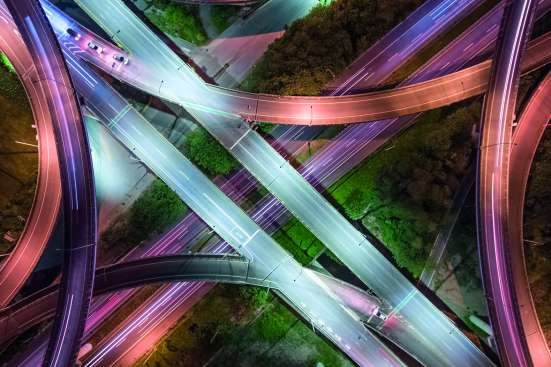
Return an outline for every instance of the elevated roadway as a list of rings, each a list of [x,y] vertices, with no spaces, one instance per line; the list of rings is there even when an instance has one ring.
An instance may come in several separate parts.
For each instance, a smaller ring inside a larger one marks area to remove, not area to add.
[[[394,89],[347,96],[302,97],[253,94],[224,88],[204,83],[191,68],[178,59],[174,59],[163,68],[168,72],[161,73],[150,65],[151,60],[159,60],[153,48],[146,49],[143,55],[138,57],[133,49],[132,61],[123,67],[113,62],[112,55],[126,53],[71,21],[66,20],[53,23],[57,31],[67,31],[61,27],[72,28],[83,36],[75,43],[83,52],[79,56],[112,74],[118,78],[151,94],[159,94],[165,99],[200,113],[206,111],[222,118],[237,117],[247,121],[262,121],[282,124],[319,125],[357,123],[412,114],[447,105],[483,93],[488,79],[489,65],[477,65],[449,75]],[[107,29],[113,28],[117,41],[128,49],[123,38],[132,43],[142,36],[142,30],[132,34],[128,31],[116,33],[121,24],[109,24],[109,15],[105,8],[101,11],[91,5],[78,2],[99,24]],[[193,94],[182,93],[182,84],[173,81],[175,75],[186,75],[184,84],[198,92]],[[87,46],[92,39],[103,49],[101,55]],[[125,14],[117,7],[119,15],[116,19],[122,20],[126,18]]]
[[[240,257],[223,255],[195,254],[191,255],[176,255],[152,257],[97,268],[93,294],[95,297],[108,293],[155,283],[200,281],[217,282],[265,287],[279,290],[278,285],[262,277],[249,261]],[[55,311],[58,295],[58,286],[51,286],[0,310],[0,345],[37,324],[51,318]],[[346,295],[342,301],[349,302],[347,306],[362,315],[370,316],[380,308],[380,301],[362,290],[338,280],[308,269],[303,270],[309,272],[337,295]],[[306,292],[316,293],[320,290],[316,287],[312,289],[302,289]]]
[[[471,44],[468,37],[463,37],[461,42],[453,44],[460,51],[464,49],[464,48],[469,49],[469,53],[466,52],[458,52],[455,59],[452,55],[451,59],[454,61],[450,66],[450,63],[444,59],[440,63],[434,62],[431,64],[434,70],[441,72],[452,67],[458,67],[462,64],[457,64],[460,62],[461,58],[471,54],[470,53],[477,48],[480,49],[485,44],[486,40],[491,43],[493,31],[492,33],[491,28],[492,23],[487,19],[481,20],[480,25],[477,26],[478,33],[484,36],[479,36],[473,35],[477,42]],[[315,168],[314,170],[308,169],[306,172],[315,176],[319,174],[318,178],[325,178],[322,183],[325,187],[327,177],[329,176],[324,176],[319,173],[315,173]],[[333,159],[334,161],[334,155],[329,155],[326,160],[319,162],[325,162],[319,167],[326,167],[327,165],[325,163],[329,162]],[[271,212],[278,207],[273,203],[268,207],[270,208],[269,212]],[[349,141],[354,143],[354,140],[348,139],[343,139],[347,146],[350,146]],[[269,222],[268,216],[262,219],[258,218],[264,222]],[[360,126],[355,127],[350,127],[351,130],[359,130]],[[351,158],[352,156],[348,155],[344,157],[338,157],[341,159]],[[358,145],[353,143],[351,149],[356,150],[355,145]],[[333,169],[329,169],[329,171],[329,172],[334,171]],[[491,29],[487,32],[486,30],[487,28]],[[343,163],[338,163],[339,167]],[[329,165],[327,166],[331,166],[331,162]],[[496,18],[499,19],[499,16]],[[473,53],[476,55],[476,52]],[[435,71],[430,72],[434,73]],[[325,169],[326,172],[328,169]]]
[[[496,52],[490,78],[488,92],[485,97],[482,118],[477,182],[478,204],[477,227],[483,279],[492,327],[502,365],[519,367],[532,365],[529,348],[525,337],[517,301],[514,290],[515,284],[512,279],[511,264],[507,249],[510,248],[510,224],[508,220],[510,198],[509,193],[510,151],[517,90],[520,73],[520,60],[530,33],[536,1],[508,1],[500,29]]]
[[[327,328],[340,331],[339,338],[334,334],[327,334],[336,344],[344,349],[347,354],[361,363],[367,358],[374,358],[384,365],[398,362],[392,356],[389,360],[390,351],[384,349],[378,340],[371,338],[365,329],[339,306],[339,301],[331,299],[321,287],[316,298],[312,297],[303,298],[299,289],[312,281],[293,258],[287,253],[236,205],[159,133],[109,85],[100,78],[89,68],[66,51],[65,55],[71,68],[79,93],[87,100],[87,105],[105,122],[112,133],[118,139],[173,189],[184,202],[239,253],[253,262],[278,284],[289,284],[285,279],[296,279],[296,286],[282,289],[286,298],[307,315],[315,314],[324,321],[320,331],[327,333]],[[69,45],[62,40],[64,47]]]
[[[511,267],[512,281],[514,285],[515,298],[522,324],[523,332],[533,366],[542,367],[551,365],[551,356],[545,336],[541,328],[531,295],[524,256],[523,215],[525,199],[525,194],[531,167],[539,143],[551,119],[551,73],[548,73],[530,98],[519,119],[513,134],[511,151],[509,179],[509,190],[510,204],[509,208],[510,246],[506,248],[508,258],[511,259]]]
[[[59,157],[61,183],[63,198],[65,225],[65,249],[63,271],[59,301],[60,306],[57,311],[49,345],[44,363],[45,366],[67,366],[73,364],[79,349],[91,295],[95,263],[96,227],[96,211],[90,152],[76,97],[57,40],[39,3],[33,0],[6,0],[6,4],[32,57],[38,76],[35,81],[36,87],[41,89],[46,97],[47,107],[52,118]]]
[[[455,327],[449,320],[441,315],[380,253],[315,191],[307,185],[302,184],[301,177],[280,158],[274,160],[268,149],[264,149],[267,144],[248,130],[239,130],[232,121],[224,120],[225,124],[220,123],[221,116],[206,116],[202,114],[200,119],[205,127],[227,147],[268,189],[276,194],[295,215],[302,221],[367,284],[392,305],[397,306],[396,313],[404,318],[411,327],[410,332],[393,333],[392,329],[387,330],[387,336],[396,342],[418,358],[429,364],[453,364],[452,359],[464,361],[466,354],[474,364],[485,364],[490,362]],[[172,57],[154,50],[152,42],[154,35],[149,35],[142,25],[133,22],[131,27],[137,27],[141,31],[129,33],[122,31],[116,34],[121,43],[130,45],[134,60],[140,55],[149,60],[151,66],[157,71],[167,73],[169,65],[178,63]],[[98,9],[90,2],[86,2],[85,7],[92,16],[101,18],[100,24],[114,26],[111,14],[118,13],[116,27],[127,28],[126,24],[131,21],[133,15],[126,16],[125,11],[114,2],[109,2],[109,11],[104,7]],[[163,96],[167,93],[184,98],[179,92],[163,85],[158,92],[150,84],[148,90]],[[445,355],[435,350],[443,350],[451,345],[457,353]],[[431,318],[431,328],[428,323],[418,318],[419,313]],[[134,80],[134,84],[144,85],[148,82],[140,77],[140,81]],[[180,79],[180,83],[193,80],[193,75]],[[425,349],[419,346],[419,339],[426,345]],[[440,348],[430,348],[435,344],[442,344]],[[227,126],[220,130],[214,124]],[[108,32],[114,32],[114,28],[107,27]],[[325,226],[320,223],[332,223]],[[279,167],[279,172],[273,170]]]
[[[34,269],[47,244],[55,225],[61,202],[61,185],[53,122],[48,106],[46,94],[35,82],[39,77],[30,54],[21,39],[20,35],[5,8],[4,4],[0,1],[1,8],[0,13],[0,48],[12,63],[26,91],[32,110],[37,131],[39,163],[36,189],[32,207],[21,235],[14,248],[6,259],[0,264],[0,307],[6,307],[18,293]]]
[[[259,2],[265,0],[169,0],[174,3],[179,3],[195,5],[238,5],[243,6],[252,5]]]
[[[445,69],[446,65],[444,60],[439,67],[437,63],[434,63],[435,67],[439,70],[441,70]],[[476,29],[484,29],[484,26],[487,25],[489,26],[491,23],[490,24],[487,20],[481,23],[483,24]],[[488,34],[491,36],[492,32],[483,32],[486,36],[481,38],[482,39],[487,38]],[[463,47],[466,45],[470,45],[469,49],[472,50],[475,48],[473,45],[466,43],[465,42]],[[359,127],[352,127],[349,129],[357,130],[361,130],[361,126],[357,126]],[[458,58],[460,58],[465,55],[465,52],[458,54]],[[343,157],[341,156],[343,155],[333,155],[333,154],[328,157],[331,158],[337,156]],[[308,171],[313,173],[315,176],[315,170],[308,170]],[[384,52],[381,56],[381,58],[385,58]],[[342,168],[342,163],[339,163],[338,166]],[[479,43],[475,43],[475,47],[476,45],[478,48]],[[370,79],[371,80],[375,79],[373,75]],[[366,134],[364,134],[358,131],[359,134],[364,135]],[[381,140],[379,139],[378,139],[374,141],[376,142]],[[469,42],[468,39],[465,39],[466,42]],[[358,149],[353,146],[352,149]],[[457,47],[461,47],[459,43]],[[447,12],[443,14],[447,15]],[[393,58],[393,61],[397,59]],[[350,139],[344,139],[347,141]],[[354,139],[350,141],[354,142]],[[444,67],[441,69],[442,65]],[[425,37],[422,38],[426,38],[426,34]],[[349,145],[347,142],[347,146]]]
[[[340,172],[346,172],[346,163],[353,165],[352,160],[360,161],[371,143],[376,144],[383,139],[372,139],[364,132],[361,125],[350,126],[361,139],[346,134],[334,144],[350,147],[350,152],[345,151],[327,155],[322,160],[314,156],[310,165],[305,166],[304,175],[311,182],[315,181],[323,186],[329,185]],[[445,24],[457,17],[457,11],[452,13],[444,12],[439,16],[433,16],[432,11],[439,5],[439,1],[429,1],[414,12],[411,17],[426,25],[434,21],[437,25],[424,28],[399,26],[400,42],[406,44],[412,39],[419,39],[407,49],[410,53],[419,48],[429,39],[436,36],[432,28],[437,27],[440,33],[445,28],[440,22]],[[155,243],[143,250],[145,254],[183,251],[184,246],[206,227],[194,214],[190,215]],[[170,287],[157,296],[165,300],[167,311],[156,310],[156,320],[170,318],[178,319],[181,312],[191,303],[198,299],[198,295],[210,288],[211,284],[204,284],[199,288],[189,284],[173,293]],[[273,223],[280,220],[283,215],[280,204],[273,197],[254,208],[251,213],[265,229],[271,231],[277,226]],[[241,200],[243,195],[255,187],[246,170],[241,170],[228,181],[218,185],[236,201]],[[276,129],[288,129],[285,134],[281,134],[274,143],[285,148],[287,152],[294,153],[301,145],[293,140],[306,133],[303,126],[280,126]],[[106,300],[93,312],[89,322],[91,328],[99,318],[128,296],[126,292]],[[379,50],[372,52],[370,60],[378,59],[380,64],[388,67],[392,49],[384,47],[384,53]],[[137,345],[127,353],[122,345],[117,352],[125,362],[134,355]],[[149,326],[152,334],[159,335],[166,322]],[[493,24],[486,21],[479,27],[480,33],[491,36],[492,32],[487,33],[485,28],[489,28]],[[129,338],[137,340],[143,337],[143,332],[137,334],[126,334],[125,343]],[[392,37],[384,36],[384,43],[395,45]],[[137,315],[127,322],[142,322],[142,317]],[[435,64],[435,70],[445,70],[445,60],[441,65]],[[463,6],[464,2],[460,3],[455,2],[454,11]],[[396,57],[391,59],[393,64],[399,65],[400,60]],[[135,251],[129,256],[140,256],[141,251]],[[423,37],[417,37],[410,33],[421,32]],[[378,72],[370,77],[369,81],[376,80]],[[365,144],[363,150],[357,146],[360,141]],[[99,348],[110,355],[116,352]],[[465,57],[467,53],[459,53],[458,58]],[[120,334],[115,334],[109,341],[115,340]],[[479,42],[469,48],[475,50]],[[432,9],[424,5],[431,2]],[[463,46],[458,45],[462,50],[468,43]],[[153,307],[156,302],[149,302]],[[371,125],[375,131],[377,126]],[[147,321],[141,325],[149,325]]]

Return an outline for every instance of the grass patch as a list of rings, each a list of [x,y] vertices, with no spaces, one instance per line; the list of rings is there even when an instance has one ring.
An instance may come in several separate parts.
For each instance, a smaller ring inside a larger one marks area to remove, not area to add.
[[[112,226],[103,233],[100,239],[99,263],[101,264],[103,258],[111,259],[120,257],[126,253],[129,249],[134,247],[143,241],[147,240],[156,236],[178,222],[184,216],[187,211],[187,207],[173,191],[163,182],[158,178],[146,189],[127,211],[114,221]]]
[[[211,16],[212,22],[217,31],[221,33],[230,26],[232,22],[235,17],[240,11],[240,7],[236,6],[220,5],[212,5],[211,8]]]
[[[4,53],[0,52],[0,63],[10,72],[15,74],[16,72],[15,68],[13,66],[10,61]]]
[[[295,217],[286,223],[283,227],[274,233],[272,237],[302,265],[309,265],[326,247],[300,222]]]
[[[238,287],[230,285],[217,285],[213,290],[190,310],[179,322],[165,339],[157,345],[154,352],[138,361],[135,365],[156,367],[173,366],[203,366],[207,364],[212,367],[247,365],[256,366],[315,366],[317,362],[321,362],[326,366],[353,366],[323,339],[314,334],[308,326],[304,324],[276,298],[264,289],[249,287]]]
[[[31,208],[34,197],[38,167],[38,156],[36,147],[18,144],[16,141],[32,144],[36,144],[36,130],[32,127],[34,120],[32,113],[25,91],[16,74],[10,62],[4,54],[0,53],[0,109],[1,113],[0,120],[0,253],[5,253],[13,246],[23,230],[26,219]],[[14,242],[6,241],[3,236],[8,233]]]
[[[193,163],[199,167],[210,177],[227,174],[237,166],[237,162],[225,148],[203,128],[200,127],[187,135],[185,144],[183,148],[183,152]]]
[[[469,104],[449,109],[440,109],[423,114],[418,120],[415,125],[390,141],[385,148],[372,155],[331,187],[329,192],[351,220],[362,220],[363,225],[385,244],[391,252],[398,265],[408,271],[417,278],[421,273],[435,237],[438,225],[451,203],[462,176],[466,174],[472,159],[474,146],[470,134],[472,126],[479,121],[480,103],[471,101]]]
[[[149,20],[157,26],[162,31],[172,36],[180,38],[197,45],[201,45],[207,42],[208,39],[200,21],[199,21],[196,7],[180,4],[176,4],[166,0],[153,0],[152,5],[145,13]]]

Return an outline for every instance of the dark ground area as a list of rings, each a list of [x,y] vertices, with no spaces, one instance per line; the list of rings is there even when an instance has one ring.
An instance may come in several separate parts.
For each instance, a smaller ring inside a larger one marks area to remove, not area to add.
[[[0,65],[0,125],[0,254],[6,252],[14,244],[23,228],[28,214],[32,205],[35,190],[38,165],[37,147],[20,144],[15,141],[36,145],[36,130],[32,127],[34,120],[24,89],[17,76],[6,59],[3,56]],[[5,237],[11,237],[14,241],[7,241]]]
[[[176,366],[189,367],[264,366],[315,367],[319,361],[326,367],[353,366],[351,362],[345,358],[329,343],[317,335],[278,299],[264,289],[249,287],[238,287],[230,285],[218,285],[188,312],[157,347],[153,353],[142,358],[135,366],[161,367]]]

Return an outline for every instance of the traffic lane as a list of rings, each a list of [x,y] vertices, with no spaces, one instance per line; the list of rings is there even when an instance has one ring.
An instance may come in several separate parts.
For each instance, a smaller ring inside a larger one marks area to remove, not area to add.
[[[482,118],[478,179],[478,205],[479,219],[478,224],[479,240],[482,256],[482,268],[485,287],[490,293],[488,300],[491,321],[498,346],[500,357],[504,365],[526,366],[531,364],[525,340],[522,336],[522,328],[517,311],[509,268],[509,263],[505,253],[510,244],[509,224],[506,219],[509,209],[508,176],[512,127],[520,67],[520,59],[530,31],[536,2],[528,0],[524,2],[508,2],[502,20],[494,64],[492,68],[488,94],[485,99]]]
[[[511,224],[511,246],[509,250],[509,256],[512,260],[511,269],[515,286],[515,292],[523,327],[531,357],[537,367],[551,364],[551,358],[545,336],[541,328],[531,295],[526,270],[524,254],[523,215],[525,195],[531,165],[537,149],[538,144],[551,118],[551,74],[549,73],[534,92],[519,119],[518,126],[514,131],[511,152],[509,191],[510,199],[509,220]]]
[[[145,121],[137,116],[132,108],[128,108],[122,103],[115,106],[113,100],[117,98],[112,93],[97,87],[92,88],[86,83],[79,85],[77,81],[77,86],[88,100],[91,108],[108,123],[108,125],[125,144],[131,150],[143,161],[154,169],[156,173],[174,188],[192,209],[215,228],[217,232],[234,241],[234,247],[256,262],[261,261],[260,265],[275,282],[282,283],[290,276],[297,277],[300,273],[300,268],[291,257],[276,245],[271,238],[261,231],[250,232],[252,221],[245,220],[235,208],[235,204],[229,202],[216,192],[211,192],[212,184],[197,170],[170,144],[161,144],[157,139],[165,139]],[[187,182],[183,185],[171,177],[167,172],[177,172]],[[106,99],[110,101],[110,106],[100,106]],[[361,325],[357,325],[356,332],[363,329]],[[232,223],[232,228],[226,228],[228,223]],[[81,90],[80,87],[89,89],[88,92]],[[234,227],[240,231],[231,232]],[[242,230],[246,226],[248,233]],[[227,210],[232,212],[231,218]],[[328,318],[333,317],[330,312]],[[203,194],[204,198],[199,195]]]
[[[77,101],[73,92],[72,85],[55,36],[39,4],[33,1],[17,1],[9,0],[5,2],[32,56],[38,75],[38,83],[47,97],[48,107],[56,126],[55,133],[60,155],[59,157],[66,225],[65,251],[60,297],[60,307],[55,317],[52,334],[44,363],[46,365],[70,365],[74,360],[79,347],[91,293],[95,263],[96,228],[95,215],[95,196],[90,155]]]
[[[33,81],[37,76],[32,64],[32,60],[4,4],[0,2],[0,17],[5,26],[0,28],[0,47],[10,60],[17,72],[28,95],[37,131],[39,158],[37,185],[32,207],[21,235],[14,248],[6,259],[2,262],[0,270],[0,307],[6,307],[21,288],[36,265],[49,239],[55,225],[61,199],[61,192],[60,175],[52,121],[46,106],[45,96]]]
[[[323,125],[328,124],[355,123],[378,119],[394,117],[411,114],[447,105],[484,92],[488,76],[489,65],[482,64],[450,75],[419,83],[413,86],[406,86],[387,91],[342,97],[286,97],[250,94],[202,84],[195,76],[193,70],[186,66],[174,55],[156,54],[153,41],[149,47],[141,39],[147,36],[147,30],[139,28],[142,32],[124,37],[132,40],[132,50],[136,55],[131,63],[122,68],[115,69],[101,61],[102,57],[88,51],[80,54],[88,59],[93,56],[95,64],[122,79],[134,84],[150,93],[159,94],[163,97],[191,109],[215,111],[222,115],[230,115],[239,116],[247,120],[272,122],[286,124]],[[156,65],[156,73],[147,75],[137,70],[147,69],[145,59],[150,65]],[[172,77],[176,71],[186,78],[179,83]],[[185,84],[186,89],[195,88],[190,99],[189,93],[182,93],[182,88]],[[158,64],[161,58],[164,65]],[[115,8],[123,15],[122,10]],[[133,24],[132,19],[126,20]],[[116,37],[122,37],[119,32]],[[157,51],[164,51],[158,47]]]
[[[423,45],[435,38],[451,25],[466,15],[479,5],[481,1],[463,0],[431,0],[423,3],[405,19],[354,61],[341,75],[327,86],[326,91],[332,95],[346,94],[358,90],[373,88],[390,76],[395,70],[406,62]]]

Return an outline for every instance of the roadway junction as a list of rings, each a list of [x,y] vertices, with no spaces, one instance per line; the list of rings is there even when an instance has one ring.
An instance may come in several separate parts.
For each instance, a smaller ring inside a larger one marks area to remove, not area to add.
[[[308,321],[359,365],[394,366],[405,364],[374,333],[381,335],[422,364],[432,366],[491,366],[495,363],[476,346],[366,239],[319,194],[302,172],[295,170],[249,126],[257,122],[314,126],[332,124],[378,125],[380,118],[396,122],[414,115],[485,93],[477,176],[479,241],[484,282],[489,296],[491,320],[502,366],[551,366],[551,357],[536,316],[525,274],[518,223],[522,220],[522,206],[509,205],[511,198],[522,198],[535,148],[549,119],[549,77],[533,95],[513,135],[513,114],[519,75],[546,65],[551,57],[551,33],[528,41],[534,19],[548,10],[549,1],[504,1],[486,16],[499,24],[496,50],[487,60],[466,66],[468,59],[443,75],[423,76],[422,68],[403,85],[387,90],[342,96],[358,83],[346,78],[325,97],[293,97],[250,94],[209,84],[155,35],[122,1],[76,1],[118,44],[102,38],[77,23],[45,0],[4,0],[1,11],[0,48],[12,59],[29,96],[39,131],[41,171],[31,217],[15,249],[0,269],[0,326],[4,328],[3,340],[12,337],[11,321],[28,319],[28,325],[56,314],[43,365],[66,366],[74,364],[83,337],[91,295],[152,282],[205,280],[272,287]],[[224,241],[210,250],[217,254],[233,248],[241,257],[184,256],[144,258],[97,270],[95,282],[96,209],[90,151],[79,109],[83,101],[117,139],[173,190]],[[97,69],[149,94],[184,107],[257,179],[267,187],[281,206],[287,208],[350,268],[377,296],[301,266],[272,239],[268,233],[153,128],[148,121],[98,74]],[[65,256],[60,290],[50,288],[8,307],[41,255],[62,202],[65,215]],[[429,1],[399,26],[406,27],[412,18],[444,13],[446,1]],[[462,39],[457,39],[430,62],[437,64]],[[536,121],[534,130],[524,130],[528,119]],[[514,149],[511,141],[522,142],[525,149]],[[512,173],[513,161],[523,168]],[[24,331],[27,323],[17,322]],[[231,1],[248,5],[251,1]],[[464,1],[465,9],[474,4]],[[443,29],[435,27],[434,36]]]

